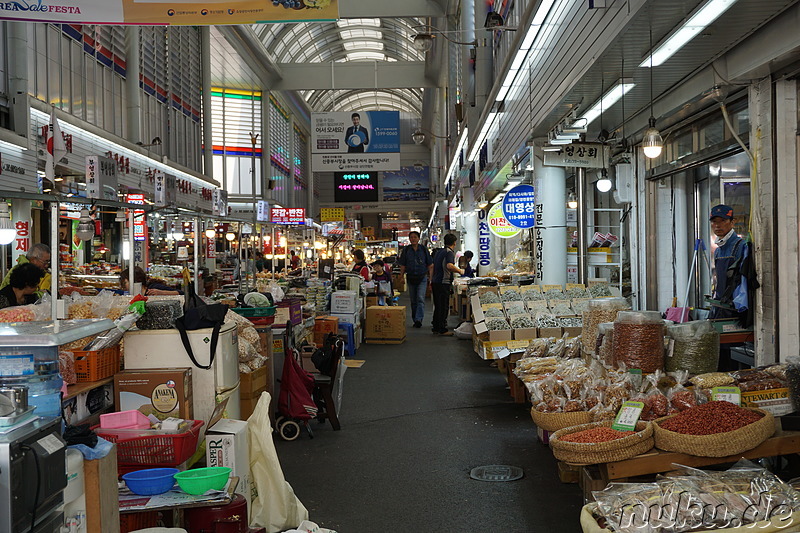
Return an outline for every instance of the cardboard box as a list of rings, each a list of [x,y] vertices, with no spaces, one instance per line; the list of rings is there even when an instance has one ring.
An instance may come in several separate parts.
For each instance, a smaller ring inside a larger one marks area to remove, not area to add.
[[[776,416],[782,416],[793,412],[788,387],[768,390],[744,392],[741,395],[741,403],[743,407],[759,408],[767,411]]]
[[[272,364],[271,359],[265,365],[250,373],[240,373],[240,418],[246,420],[252,413],[262,392],[268,391],[271,395],[272,383],[272,375],[271,368]]]
[[[187,419],[194,419],[193,407],[192,368],[166,368],[164,369],[136,370],[128,370],[117,373],[114,377],[114,387],[115,407],[116,411],[132,410],[136,409],[146,415],[152,414],[162,420],[171,417]]]
[[[570,338],[576,337],[580,337],[582,334],[582,327],[563,327],[563,332]]]
[[[513,340],[513,330],[509,329],[510,330],[493,330],[489,331],[489,340],[492,342],[505,342]]]
[[[248,510],[251,505],[251,490],[248,423],[240,420],[221,419],[206,431],[205,441],[206,445],[206,461],[208,467],[228,467],[232,469],[231,475],[239,477],[239,482],[235,491],[247,499]]]
[[[326,337],[331,333],[337,336],[338,332],[339,318],[335,316],[320,316],[315,319],[314,332],[314,344],[319,345],[323,344]]]
[[[361,314],[357,312],[358,313],[339,313],[332,315],[337,319],[339,323],[344,323],[356,325],[359,325],[361,321]],[[338,330],[338,324],[337,326],[337,332]]]
[[[367,296],[366,299],[366,305],[367,307],[376,306],[378,305],[378,297],[376,296]]]
[[[538,328],[538,334],[540,338],[544,338],[553,337],[559,338],[563,335],[562,328],[558,327],[549,327],[545,328]]]
[[[404,342],[406,337],[406,306],[373,306],[366,309],[366,315],[365,342],[375,344],[399,344]]]
[[[357,292],[353,291],[338,291],[331,294],[331,305],[330,307],[332,316],[333,315],[357,313],[359,296]]]
[[[498,359],[498,353],[503,350],[507,350],[507,341],[480,341],[480,345],[478,355],[485,360],[493,360]]]
[[[299,325],[302,321],[302,307],[300,299],[291,299],[278,302],[274,320],[274,324],[284,327],[287,322],[290,322],[294,325]]]
[[[538,337],[538,332],[537,328],[518,328],[513,330],[514,334],[514,340],[527,340],[534,339]]]

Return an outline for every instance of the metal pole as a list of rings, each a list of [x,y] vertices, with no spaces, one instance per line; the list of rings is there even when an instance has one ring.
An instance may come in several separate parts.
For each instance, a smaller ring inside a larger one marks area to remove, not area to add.
[[[255,235],[257,223],[257,202],[256,179],[256,145],[259,135],[252,132],[250,132],[251,143],[252,147],[251,156],[252,192],[253,202],[253,226],[251,232],[251,246],[252,244],[252,237]],[[253,280],[255,280],[256,269],[255,266],[255,259],[252,263],[253,267]]]
[[[51,237],[50,239],[51,247],[51,319],[55,321],[57,318],[58,284],[58,263],[60,255],[59,252],[58,229],[59,215],[59,204],[56,202],[50,202],[51,212]],[[5,262],[5,256],[3,261]]]
[[[199,295],[200,294],[199,283],[199,279],[200,275],[199,270],[199,244],[203,234],[200,230],[200,221],[199,217],[195,217],[193,222],[194,236],[194,283],[195,293]]]
[[[136,296],[133,294],[134,286],[135,251],[134,228],[134,209],[128,208],[128,228],[129,250],[129,260],[128,264],[129,272],[129,294],[132,296]]]
[[[243,227],[243,222],[239,222],[238,243],[239,272],[239,277],[238,281],[239,293],[243,292],[242,291],[242,279],[243,273],[246,269],[246,265],[242,266],[242,241],[243,235],[242,231]]]
[[[270,239],[272,255],[271,262],[272,268],[273,278],[274,280],[275,268],[275,258],[277,247],[276,249],[275,236],[275,227],[274,224],[271,228],[271,241]]]
[[[204,26],[200,28],[201,42],[201,50],[202,94],[201,99],[203,112],[202,117],[203,159],[203,173],[210,178],[213,174],[213,159],[212,114],[211,110],[212,106],[211,89],[211,65],[210,54],[211,46],[210,27]]]
[[[585,190],[586,172],[584,168],[576,168],[576,189],[578,202],[577,217],[578,248],[577,252],[578,270],[578,282],[584,284],[588,283],[588,277],[586,259],[587,250],[586,231],[586,217]]]

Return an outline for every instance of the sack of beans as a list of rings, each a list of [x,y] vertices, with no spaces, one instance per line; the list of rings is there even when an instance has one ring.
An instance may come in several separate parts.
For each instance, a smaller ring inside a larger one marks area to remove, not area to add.
[[[658,311],[620,311],[614,323],[614,336],[613,351],[614,363],[618,368],[624,364],[628,369],[639,369],[643,372],[649,373],[664,369],[664,345],[665,323]]]
[[[704,457],[724,457],[741,453],[756,447],[774,434],[775,426],[773,415],[761,409],[743,408],[727,401],[712,401],[687,409],[677,414],[653,421],[656,445],[660,449]]]
[[[567,428],[556,431],[550,438],[550,445],[556,458],[562,461],[573,463],[590,464],[604,463],[628,459],[649,451],[654,446],[653,429],[650,423],[642,421],[638,422],[635,431],[620,431],[612,429],[613,419],[601,422],[595,422]]]

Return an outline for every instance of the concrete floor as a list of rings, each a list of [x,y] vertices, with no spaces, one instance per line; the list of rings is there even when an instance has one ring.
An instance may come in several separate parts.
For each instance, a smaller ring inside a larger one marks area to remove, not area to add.
[[[471,342],[432,334],[429,328],[431,305],[429,301],[423,329],[408,328],[407,341],[400,345],[363,344],[353,358],[367,360],[362,368],[346,370],[340,419],[341,432],[312,420],[314,440],[304,432],[298,440],[289,443],[276,438],[276,447],[286,478],[309,511],[311,520],[341,533],[437,533],[441,532],[498,533],[580,532],[578,520],[582,499],[578,486],[559,483],[555,460],[548,448],[537,442],[535,428],[526,406],[512,403],[503,376],[473,352]],[[474,481],[468,475],[473,467],[494,464],[506,464],[524,468],[525,478],[513,482],[497,483]]]

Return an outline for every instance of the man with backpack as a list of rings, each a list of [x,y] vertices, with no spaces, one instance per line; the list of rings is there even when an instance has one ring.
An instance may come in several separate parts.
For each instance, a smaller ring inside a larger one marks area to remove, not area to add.
[[[425,305],[425,296],[428,284],[433,277],[433,260],[426,247],[420,244],[420,233],[412,230],[409,234],[410,244],[402,249],[397,261],[400,266],[401,275],[405,275],[411,300],[411,307],[413,327],[421,328]]]
[[[447,234],[444,238],[445,247],[436,254],[433,267],[432,288],[434,305],[433,328],[433,333],[452,337],[453,333],[447,329],[447,321],[449,314],[449,301],[452,290],[453,278],[454,273],[463,274],[464,270],[460,269],[456,264],[455,254],[454,250],[457,239],[454,234]]]

